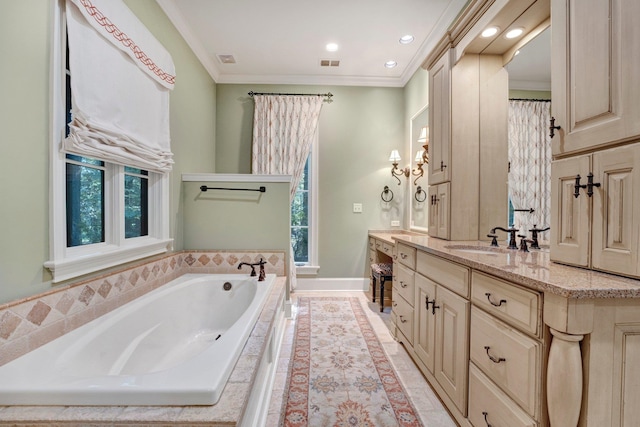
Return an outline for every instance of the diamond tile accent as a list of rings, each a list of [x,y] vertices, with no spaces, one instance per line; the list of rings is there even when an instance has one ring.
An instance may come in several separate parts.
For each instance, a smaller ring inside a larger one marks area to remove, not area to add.
[[[169,263],[169,266],[173,269],[175,269],[175,267],[177,263],[176,257],[172,257]]]
[[[123,275],[121,274],[119,274],[114,284],[115,287],[121,292],[122,292],[126,285],[126,282]]]
[[[274,254],[268,258],[268,262],[272,265],[274,266],[277,265],[277,264],[280,259],[279,257]]]
[[[64,292],[64,293],[54,308],[60,312],[61,313],[66,315],[69,311],[73,304],[74,304],[75,300],[68,292]]]
[[[208,256],[203,254],[198,259],[198,260],[203,266],[208,264],[211,260]]]
[[[193,254],[189,254],[185,259],[185,262],[190,266],[192,266],[196,261],[196,259],[191,255]]]
[[[8,309],[0,318],[0,337],[7,340],[20,324],[22,320]]]
[[[220,265],[225,261],[223,256],[221,254],[217,253],[212,259],[215,264],[219,266]]]
[[[32,308],[27,316],[27,320],[36,325],[40,326],[47,316],[51,310],[51,307],[39,300]]]
[[[234,254],[229,254],[226,260],[229,265],[233,266],[237,264],[238,262],[238,257]]]
[[[131,283],[134,287],[138,281],[140,277],[138,273],[136,271],[132,271],[129,277],[129,283]]]
[[[98,289],[97,293],[105,299],[109,296],[108,295],[112,288],[112,286],[106,279]]]
[[[143,279],[146,281],[150,275],[151,273],[149,269],[145,266],[141,274],[142,274]]]
[[[84,288],[78,297],[78,300],[86,305],[87,307],[95,294],[95,291],[89,286],[85,286]]]

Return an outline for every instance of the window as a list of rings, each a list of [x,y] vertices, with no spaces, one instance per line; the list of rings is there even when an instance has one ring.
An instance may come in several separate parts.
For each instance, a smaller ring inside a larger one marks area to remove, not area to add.
[[[306,162],[304,170],[291,206],[291,234],[292,246],[294,253],[294,259],[296,266],[309,265],[309,236],[310,232],[309,225],[309,170],[310,156]]]
[[[51,259],[44,264],[53,272],[53,281],[58,282],[167,251],[171,244],[168,229],[168,175],[59,151],[61,139],[69,134],[68,124],[71,119],[71,87],[72,71],[69,66],[64,14],[64,1],[60,1],[54,11],[56,24],[53,50],[55,59],[53,67],[53,118],[51,181]]]
[[[318,206],[317,165],[318,131],[314,141],[296,192],[291,208],[291,240],[297,274],[306,275],[316,275],[319,268],[318,263],[318,253],[317,212]]]

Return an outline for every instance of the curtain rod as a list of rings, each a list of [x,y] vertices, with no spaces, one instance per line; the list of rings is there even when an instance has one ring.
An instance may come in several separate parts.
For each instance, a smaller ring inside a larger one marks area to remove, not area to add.
[[[549,99],[536,99],[518,98],[509,98],[510,101],[534,101],[547,102],[551,102],[551,100]]]
[[[333,94],[329,92],[324,94],[309,94],[287,93],[258,93],[251,91],[247,94],[251,97],[255,95],[274,95],[295,96],[321,96],[326,98],[324,101],[329,103],[333,101],[332,100]]]

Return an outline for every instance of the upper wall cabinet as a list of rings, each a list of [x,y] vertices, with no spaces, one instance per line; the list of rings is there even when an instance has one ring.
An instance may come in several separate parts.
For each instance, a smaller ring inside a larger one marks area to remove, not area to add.
[[[585,151],[612,144],[631,141],[640,137],[640,45],[640,39],[637,28],[640,17],[640,2],[624,0],[552,0],[552,109],[556,127],[560,126],[552,140],[553,155],[557,156]]]
[[[431,105],[429,121],[430,125],[429,131],[430,133],[429,138],[430,144],[429,183],[432,185],[449,181],[450,137],[450,125],[451,121],[450,110],[450,98],[451,94],[450,81],[450,61],[451,51],[447,51],[433,66],[429,71],[429,105]]]

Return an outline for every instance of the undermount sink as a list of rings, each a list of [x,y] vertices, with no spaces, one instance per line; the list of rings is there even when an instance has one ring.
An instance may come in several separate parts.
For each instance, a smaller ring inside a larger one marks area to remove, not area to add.
[[[508,253],[514,251],[504,248],[488,246],[460,245],[448,245],[444,248],[451,250],[468,253],[477,254],[499,254]]]

